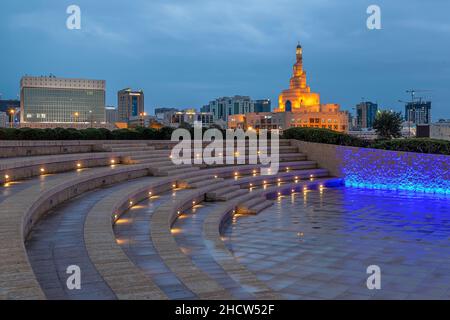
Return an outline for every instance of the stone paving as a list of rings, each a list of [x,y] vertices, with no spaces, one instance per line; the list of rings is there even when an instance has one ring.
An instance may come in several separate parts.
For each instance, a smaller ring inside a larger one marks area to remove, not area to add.
[[[216,205],[211,203],[204,203],[184,212],[174,225],[173,230],[175,230],[174,237],[182,251],[190,258],[197,267],[210,276],[229,292],[237,299],[255,299],[255,296],[245,290],[241,285],[228,275],[218,263],[214,259],[209,248],[205,244],[202,234],[203,224],[205,219],[212,211]]]
[[[158,254],[151,240],[150,231],[150,224],[151,218],[155,210],[163,203],[183,192],[181,189],[177,191],[154,197],[140,203],[122,215],[115,225],[114,229],[117,240],[121,247],[133,263],[143,270],[145,274],[155,282],[169,299],[195,299],[196,295],[189,290],[167,266]]]
[[[115,236],[113,229],[113,224],[120,215],[122,210],[127,210],[133,203],[130,198],[130,192],[136,196],[141,193],[140,199],[148,198],[148,189],[150,185],[154,186],[161,182],[164,189],[167,182],[164,182],[162,178],[149,177],[124,188],[111,193],[106,197],[98,202],[90,211],[86,219],[84,230],[84,237],[87,251],[92,262],[105,281],[119,299],[133,299],[142,300],[153,299],[161,300],[167,298],[161,290],[152,279],[148,277],[132,262],[121,248]],[[138,202],[140,200],[132,199]]]
[[[0,186],[0,203],[8,197],[24,190],[29,187],[33,185],[39,184],[43,187],[45,183],[48,183],[61,177],[74,177],[74,172],[65,172],[67,173],[53,174],[45,174],[38,177],[16,181],[6,183]],[[75,172],[76,175],[80,175],[83,172],[90,170],[89,168],[85,168],[79,169]]]
[[[26,243],[28,257],[34,272],[45,294],[48,299],[115,299],[115,295],[104,281],[91,262],[84,243],[84,226],[86,217],[92,207],[104,197],[117,190],[124,189],[138,181],[146,180],[150,178],[141,178],[117,185],[88,192],[58,206],[52,210],[35,226]],[[66,270],[69,265],[77,265],[81,268],[83,275],[83,284],[81,290],[68,290],[66,284],[67,275]]]
[[[72,178],[76,178],[92,172],[106,171],[103,169],[87,169],[53,176],[43,176],[22,182],[20,190],[3,199],[2,203],[2,224],[0,224],[0,286],[3,290],[7,299],[44,299],[44,294],[35,277],[27,257],[24,244],[24,217],[30,209],[44,193]]]
[[[122,159],[127,164],[137,164],[120,168],[93,169],[86,174],[71,173],[40,177],[28,186],[26,181],[10,184],[0,197],[9,210],[3,210],[5,223],[0,228],[1,236],[14,241],[3,242],[1,249],[2,259],[0,279],[1,298],[15,299],[34,298],[69,299],[276,299],[281,296],[262,281],[231,255],[222,242],[219,231],[224,216],[233,210],[240,213],[242,208],[255,214],[273,203],[265,200],[265,196],[273,197],[301,190],[307,184],[313,186],[338,184],[343,181],[328,176],[328,170],[318,169],[315,161],[310,161],[287,141],[283,141],[280,158],[283,162],[279,176],[266,179],[257,175],[257,168],[235,167],[203,169],[189,166],[175,167],[166,155],[151,147],[133,145],[114,147],[121,151],[137,152],[133,159]],[[67,265],[81,266],[83,274],[82,290],[70,291],[66,289]],[[212,200],[223,200],[212,205],[207,203],[198,206],[205,198]],[[186,190],[171,190],[184,181]],[[30,237],[26,243],[26,253],[23,241],[31,230]],[[257,189],[261,186],[257,192],[248,192],[247,188]],[[150,174],[169,177],[144,177]],[[158,196],[148,199],[152,192]],[[304,184],[297,180],[307,179]]]
[[[273,289],[288,299],[450,299],[450,215],[449,198],[430,195],[398,193],[394,192],[340,188],[302,192],[281,198],[274,206],[263,211],[257,216],[248,216],[233,220],[226,230],[224,238],[229,249],[237,260]],[[368,290],[366,286],[367,275],[366,268],[370,265],[378,265],[381,269],[381,290]]]

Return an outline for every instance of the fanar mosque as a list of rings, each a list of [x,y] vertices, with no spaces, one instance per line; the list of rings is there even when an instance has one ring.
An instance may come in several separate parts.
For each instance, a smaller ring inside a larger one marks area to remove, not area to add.
[[[307,84],[306,72],[303,68],[303,50],[300,44],[296,48],[296,62],[293,67],[293,74],[290,80],[290,84],[289,89],[283,90],[279,96],[278,107],[273,112],[257,113],[251,113],[232,115],[228,117],[228,128],[259,129],[278,129],[283,130],[292,127],[310,127],[330,129],[336,131],[344,132],[348,131],[348,112],[340,110],[339,104],[321,104],[320,99],[320,94],[312,92],[310,87]]]

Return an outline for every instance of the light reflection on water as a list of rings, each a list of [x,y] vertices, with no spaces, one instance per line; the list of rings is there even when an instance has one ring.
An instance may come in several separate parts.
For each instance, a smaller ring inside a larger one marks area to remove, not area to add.
[[[317,190],[299,193],[279,199],[274,205],[255,216],[241,217],[226,229],[224,234],[227,246],[237,259],[273,288],[283,294],[286,298],[299,299],[307,297],[320,298],[397,298],[401,299],[432,298],[450,298],[450,196],[444,195],[381,190],[368,190],[342,187],[326,189],[321,193]],[[367,290],[365,283],[367,278],[366,267],[372,264],[380,265],[383,276],[383,290],[376,292]]]

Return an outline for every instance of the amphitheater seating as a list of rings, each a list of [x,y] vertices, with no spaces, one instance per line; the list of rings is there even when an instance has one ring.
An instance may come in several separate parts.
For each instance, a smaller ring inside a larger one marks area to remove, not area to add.
[[[67,201],[82,201],[86,193],[127,182],[125,186],[105,196],[88,210],[84,224],[80,221],[85,252],[96,271],[118,299],[167,299],[168,295],[152,277],[151,273],[136,264],[125,252],[124,245],[117,241],[114,231],[115,224],[131,209],[141,202],[152,197],[169,195],[173,192],[174,196],[158,206],[149,218],[148,243],[155,248],[159,261],[167,267],[173,280],[181,282],[186,289],[199,299],[234,299],[244,292],[253,299],[276,299],[280,297],[235,260],[221,240],[220,231],[226,221],[235,214],[256,214],[274,203],[271,199],[282,195],[301,191],[305,188],[320,188],[341,184],[341,179],[330,177],[326,169],[319,168],[287,140],[281,140],[280,145],[280,172],[269,176],[261,175],[262,164],[248,164],[248,156],[245,164],[220,165],[194,164],[174,165],[170,158],[172,142],[153,141],[125,143],[103,142],[87,153],[10,158],[0,159],[0,174],[4,177],[0,182],[13,183],[8,191],[5,185],[4,193],[0,200],[2,204],[0,234],[0,299],[43,299],[52,297],[43,277],[37,278],[34,271],[41,267],[39,257],[29,258],[29,254],[40,254],[31,249],[34,240],[33,231],[41,223],[45,225],[47,215],[58,214],[71,215],[59,207]],[[184,212],[204,202],[212,203],[213,209],[204,222],[202,240],[210,247],[209,254],[239,289],[231,290],[206,269],[195,264],[183,251],[173,236],[173,225]],[[232,152],[225,149],[224,154]]]

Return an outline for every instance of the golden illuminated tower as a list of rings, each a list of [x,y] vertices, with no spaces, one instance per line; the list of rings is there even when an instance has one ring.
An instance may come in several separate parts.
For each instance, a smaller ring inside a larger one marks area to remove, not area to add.
[[[317,93],[311,93],[311,89],[307,84],[306,73],[303,69],[303,53],[301,45],[299,44],[296,49],[296,62],[293,67],[293,75],[290,80],[290,84],[289,89],[283,91],[279,97],[279,105],[278,112],[289,111],[295,112],[296,111],[303,111],[316,112],[320,110],[320,95]]]
[[[303,52],[300,43],[296,48],[296,62],[293,67],[293,74],[290,80],[290,84],[289,89],[282,91],[279,97],[279,106],[272,112],[253,112],[242,114],[236,114],[228,117],[228,128],[249,128],[274,130],[272,129],[284,130],[295,127],[303,127],[327,129],[342,132],[348,132],[348,120],[349,116],[347,111],[340,111],[340,104],[320,104],[320,95],[317,93],[312,93],[310,88],[307,84],[306,73],[303,69]]]

